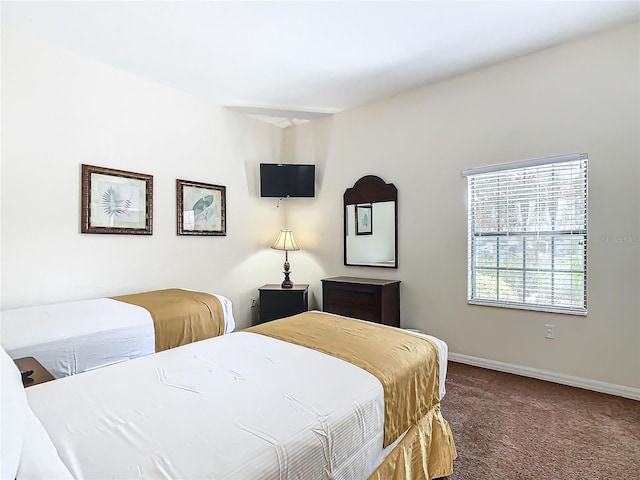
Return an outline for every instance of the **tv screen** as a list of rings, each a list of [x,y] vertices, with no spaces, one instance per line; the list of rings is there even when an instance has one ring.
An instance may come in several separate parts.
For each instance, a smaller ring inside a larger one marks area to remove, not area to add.
[[[261,197],[315,197],[315,165],[303,164],[276,164],[260,163],[260,193]]]

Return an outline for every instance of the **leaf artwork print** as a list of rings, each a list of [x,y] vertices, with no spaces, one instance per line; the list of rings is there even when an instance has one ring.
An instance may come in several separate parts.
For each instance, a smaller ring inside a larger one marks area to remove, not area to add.
[[[207,195],[202,197],[195,202],[193,206],[194,215],[196,219],[202,219],[206,223],[211,216],[212,219],[215,212],[214,205],[214,195]]]
[[[104,213],[110,217],[119,216],[125,214],[132,206],[131,198],[124,198],[114,186],[109,186],[105,192],[104,191],[101,197],[101,205]]]

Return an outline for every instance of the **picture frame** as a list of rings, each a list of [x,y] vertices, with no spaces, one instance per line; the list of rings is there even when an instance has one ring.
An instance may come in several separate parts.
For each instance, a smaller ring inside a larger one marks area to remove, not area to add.
[[[152,175],[82,164],[81,183],[81,233],[102,234],[119,234],[152,235],[153,225],[153,179]]]
[[[355,204],[355,215],[356,219],[355,224],[355,231],[356,235],[373,235],[372,220],[372,204],[364,205]]]
[[[226,236],[226,187],[218,185],[192,181],[176,179],[177,205],[177,235],[210,236]]]

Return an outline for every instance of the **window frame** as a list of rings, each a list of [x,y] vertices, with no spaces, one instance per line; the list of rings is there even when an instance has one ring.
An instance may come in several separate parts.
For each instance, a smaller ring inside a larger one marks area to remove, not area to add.
[[[467,178],[467,304],[478,305],[587,316],[588,218],[588,154],[582,153],[522,161],[465,170],[461,174]],[[582,187],[580,196],[576,195],[576,200],[584,202],[584,215],[582,228],[574,228],[555,230],[555,225],[551,225],[551,229],[540,230],[540,222],[536,223],[535,230],[509,230],[497,226],[495,231],[478,231],[473,209],[484,204],[474,202],[472,195],[472,182],[483,174],[492,173],[499,177],[501,171],[525,175],[529,167],[547,166],[551,167],[566,162],[580,162]],[[553,300],[541,302],[527,302],[527,274],[533,272],[551,274],[551,287],[540,292],[551,298],[557,293],[554,284],[556,274],[565,275],[581,274],[583,285],[581,306],[556,305]],[[550,257],[551,265],[550,269],[534,268],[527,268],[527,239],[533,237],[550,237],[552,252]],[[581,269],[570,268],[565,270],[555,268],[555,261],[559,258],[555,253],[555,245],[558,239],[567,239],[571,242],[578,240],[582,250]],[[500,299],[500,286],[499,277],[501,272],[520,272],[522,276],[520,283],[522,290],[521,300]],[[500,242],[501,238],[518,240],[523,255],[519,266],[500,266],[500,255],[503,251]],[[495,266],[478,266],[476,251],[478,247],[477,239],[494,237],[496,241],[495,259]],[[495,271],[496,283],[495,299],[478,298],[477,285],[478,271]]]

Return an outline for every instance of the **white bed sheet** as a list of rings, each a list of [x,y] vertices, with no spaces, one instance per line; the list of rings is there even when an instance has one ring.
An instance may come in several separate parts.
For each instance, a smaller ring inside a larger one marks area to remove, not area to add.
[[[11,358],[34,357],[57,379],[150,354],[155,352],[155,335],[152,316],[145,308],[108,298],[95,299],[23,308],[3,311],[0,315],[0,343]],[[225,333],[231,332],[235,327],[231,301],[223,296],[214,294],[221,302],[225,320]]]
[[[374,376],[356,366],[316,351],[254,333],[238,332],[187,345],[128,362],[39,385],[26,389],[29,404],[46,429],[61,457],[75,478],[97,480],[105,478],[165,478],[235,480],[262,479],[338,480],[366,479],[382,461],[388,450],[383,450],[384,402],[382,386]]]

